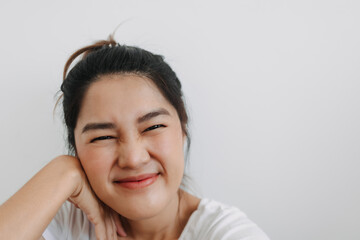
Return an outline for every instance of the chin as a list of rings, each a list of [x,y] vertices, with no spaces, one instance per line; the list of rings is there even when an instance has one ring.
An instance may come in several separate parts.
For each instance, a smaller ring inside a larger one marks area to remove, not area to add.
[[[163,198],[159,197],[154,194],[151,198],[145,198],[139,199],[133,198],[125,200],[118,202],[122,202],[122,204],[113,208],[117,212],[122,216],[130,220],[135,221],[148,219],[156,216],[166,209],[167,205],[171,202],[172,199],[167,197]]]

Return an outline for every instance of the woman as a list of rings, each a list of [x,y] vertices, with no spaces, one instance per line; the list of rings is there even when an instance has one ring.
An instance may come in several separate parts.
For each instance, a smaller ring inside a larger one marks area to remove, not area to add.
[[[184,170],[184,159],[183,146],[188,137],[187,126],[187,115],[182,97],[181,85],[175,74],[162,57],[136,47],[120,46],[111,37],[106,41],[102,41],[79,50],[72,55],[65,65],[63,83],[61,87],[65,123],[67,130],[69,147],[73,156],[60,156],[51,161],[0,208],[0,227],[1,239],[194,239],[268,239],[264,233],[239,210],[207,199],[200,199],[180,189]],[[84,56],[68,73],[70,65],[80,55]]]

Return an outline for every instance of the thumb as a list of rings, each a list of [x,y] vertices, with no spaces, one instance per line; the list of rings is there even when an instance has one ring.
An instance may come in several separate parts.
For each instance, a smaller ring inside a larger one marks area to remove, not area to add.
[[[127,235],[122,224],[120,220],[120,216],[117,212],[113,211],[112,215],[113,215],[114,222],[116,227],[116,232],[122,237],[126,237]]]

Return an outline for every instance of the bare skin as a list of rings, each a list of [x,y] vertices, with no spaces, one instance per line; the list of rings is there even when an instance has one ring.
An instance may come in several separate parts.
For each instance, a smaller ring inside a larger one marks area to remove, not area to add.
[[[42,239],[42,234],[63,203],[68,200],[81,209],[95,226],[96,238],[100,240],[111,239],[178,239],[191,215],[198,207],[199,199],[179,189],[182,178],[184,166],[183,146],[185,137],[176,111],[149,79],[135,75],[113,75],[103,77],[91,85],[84,99],[75,131],[77,158],[69,156],[60,156],[51,161],[15,194],[0,207],[0,231],[2,239]],[[118,179],[140,175],[146,173],[157,173],[157,179],[147,187],[136,189],[129,189],[118,184]],[[107,123],[98,129],[93,128],[99,123]]]
[[[181,191],[179,199],[180,199],[180,205],[178,209],[172,208],[176,211],[174,211],[171,216],[173,220],[166,223],[158,224],[163,228],[158,228],[155,235],[154,230],[154,225],[151,221],[139,223],[133,222],[130,223],[126,220],[123,221],[123,225],[127,234],[127,237],[119,237],[119,239],[139,239],[150,240],[173,239],[178,239],[181,233],[189,219],[191,215],[198,207],[200,199],[181,190]],[[140,231],[132,231],[132,229],[143,229]],[[151,225],[147,225],[148,222]],[[175,202],[179,203],[178,201]]]
[[[97,239],[117,239],[117,231],[123,234],[122,228],[117,214],[113,214],[113,212],[103,208],[90,187],[78,159],[70,156],[59,156],[53,160],[41,170],[15,194],[8,200],[0,206],[0,227],[1,239],[6,239],[10,240],[14,239],[41,239],[42,234],[62,204],[68,199],[77,205],[86,213],[89,219],[95,226]],[[115,221],[118,227],[116,227]]]
[[[142,226],[136,226],[136,223],[132,229],[127,219],[123,219],[124,227],[128,234],[126,235],[120,221],[118,214],[108,209],[104,209],[95,195],[89,186],[78,159],[71,156],[58,156],[53,160],[40,171],[15,194],[8,200],[0,206],[0,227],[1,239],[13,240],[20,239],[44,239],[41,235],[60,207],[66,200],[70,200],[86,213],[89,219],[95,226],[95,230],[97,239],[176,239],[181,233],[181,232],[192,213],[196,210],[200,200],[186,192],[182,192],[179,214],[174,213],[173,220],[170,224],[163,226],[163,233],[159,232],[155,237],[152,230],[147,234],[138,235],[132,230]]]
[[[179,237],[190,215],[197,207],[199,200],[184,192],[179,195],[179,187],[182,180],[184,165],[184,155],[183,151],[185,136],[176,110],[164,97],[152,81],[145,77],[133,74],[116,74],[103,76],[89,87],[86,93],[75,130],[75,138],[77,146],[77,152],[85,172],[95,193],[103,202],[123,216],[125,229],[129,239],[174,239]],[[147,173],[155,174],[159,177],[153,183],[143,188],[129,189],[116,183],[118,179],[125,177],[140,176]]]

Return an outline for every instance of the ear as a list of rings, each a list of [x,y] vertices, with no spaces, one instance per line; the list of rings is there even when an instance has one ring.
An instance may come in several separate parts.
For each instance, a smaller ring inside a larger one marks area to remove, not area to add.
[[[186,139],[187,141],[187,136],[185,132],[183,130],[182,133],[182,138],[183,144],[184,146]]]

